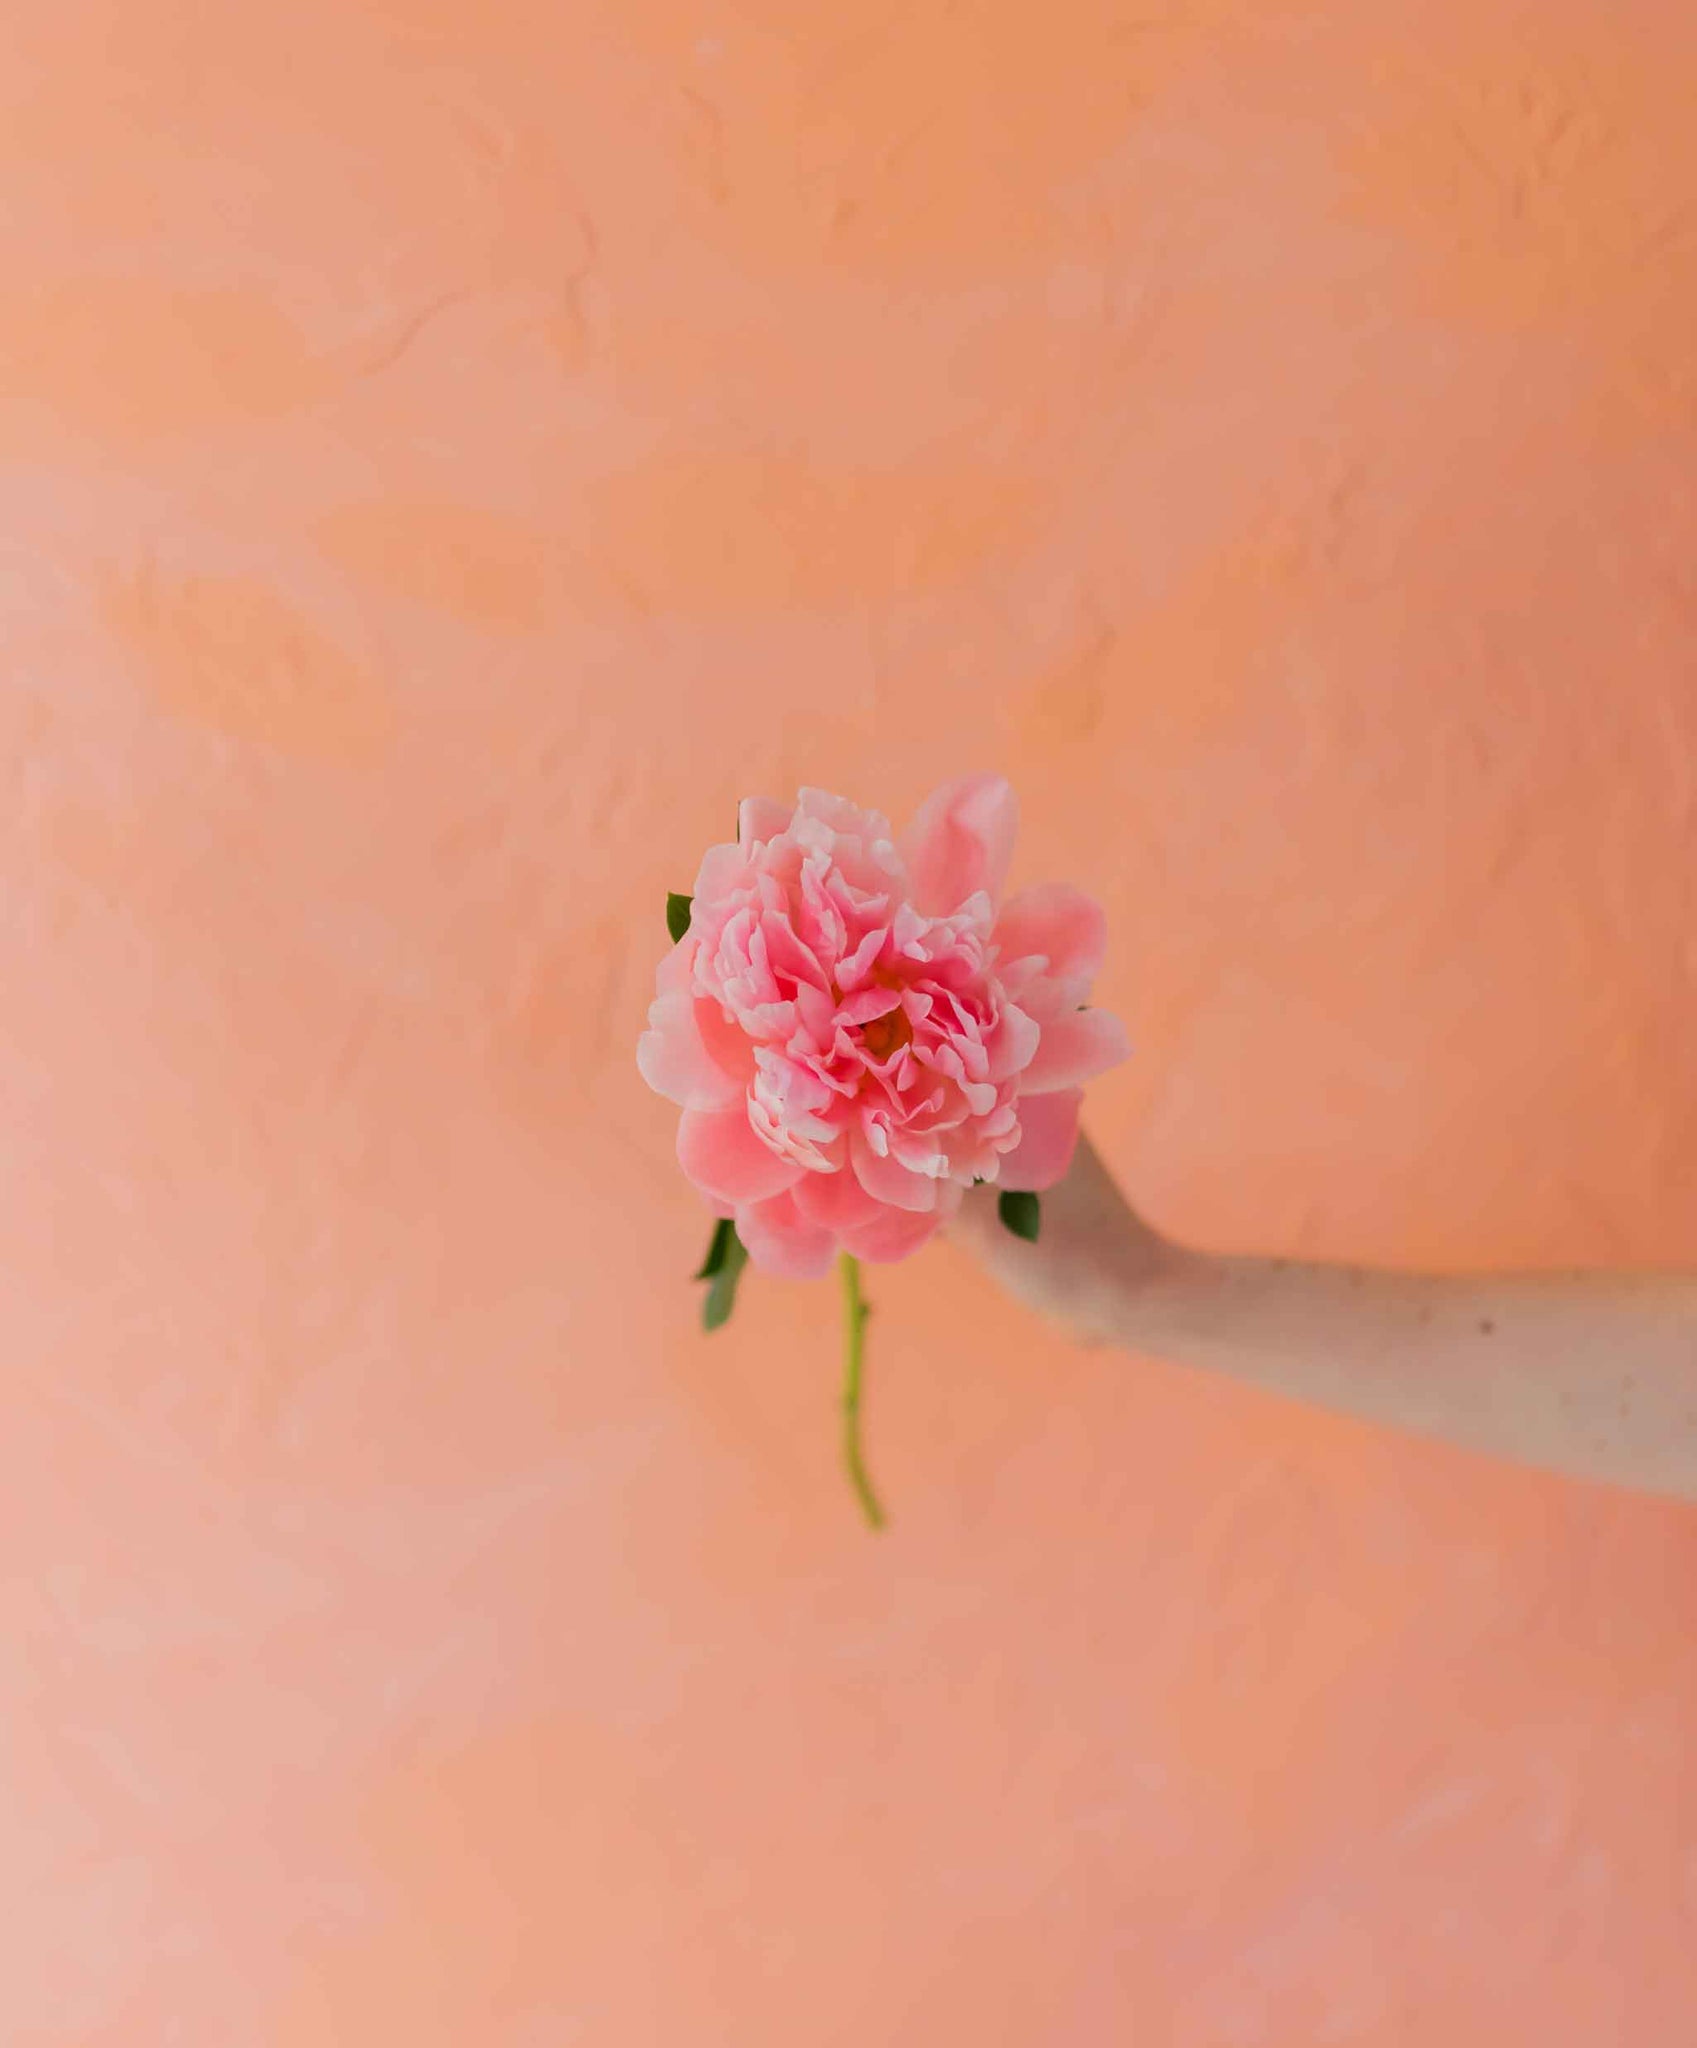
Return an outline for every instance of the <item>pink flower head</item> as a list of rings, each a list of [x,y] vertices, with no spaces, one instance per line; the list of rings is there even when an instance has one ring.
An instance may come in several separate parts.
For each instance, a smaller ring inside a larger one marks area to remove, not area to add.
[[[944,785],[926,801],[898,842],[884,816],[807,787],[792,810],[761,797],[742,802],[737,843],[710,847],[697,874],[689,928],[661,965],[637,1064],[650,1086],[682,1107],[677,1148],[684,1170],[720,1215],[729,1215],[756,1265],[800,1278],[823,1274],[838,1248],[869,1261],[895,1261],[918,1249],[951,1214],[974,1178],[1021,1190],[1043,1190],[1064,1175],[1075,1144],[1082,1083],[1126,1057],[1125,1032],[1115,1017],[1084,1005],[1105,950],[1105,918],[1096,903],[1066,885],[1039,886],[1001,900],[1018,817],[1015,796],[1003,778],[983,774]]]

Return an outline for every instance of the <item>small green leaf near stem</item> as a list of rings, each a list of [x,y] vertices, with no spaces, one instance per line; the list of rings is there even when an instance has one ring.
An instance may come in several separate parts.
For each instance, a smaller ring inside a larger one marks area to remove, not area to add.
[[[720,1263],[713,1272],[703,1306],[703,1328],[709,1332],[723,1326],[733,1310],[737,1287],[748,1258],[746,1249],[731,1225]]]
[[[687,933],[691,920],[693,899],[691,895],[667,892],[666,918],[668,931],[674,945]]]
[[[701,1266],[692,1277],[697,1280],[710,1279],[716,1275],[724,1265],[734,1233],[734,1222],[727,1217],[717,1221]]]
[[[1032,1191],[1003,1190],[998,1197],[998,1213],[1001,1223],[1012,1233],[1028,1241],[1035,1242],[1040,1234],[1041,1208],[1039,1196]]]
[[[865,1468],[860,1437],[860,1400],[864,1346],[864,1327],[869,1311],[861,1296],[859,1262],[846,1251],[838,1257],[843,1290],[844,1376],[842,1390],[843,1455],[847,1472],[868,1524],[876,1530],[884,1525],[885,1517]]]

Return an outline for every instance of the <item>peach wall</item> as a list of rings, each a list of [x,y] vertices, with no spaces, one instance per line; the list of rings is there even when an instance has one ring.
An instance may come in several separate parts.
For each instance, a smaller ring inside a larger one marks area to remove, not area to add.
[[[1165,7],[748,0],[21,0],[0,52],[0,520],[4,1205],[4,1954],[0,2035],[11,2048],[1101,2048],[1675,2044],[1697,2029],[1697,1515],[1509,1470],[1058,1341],[989,1297],[949,1246],[876,1280],[868,1435],[894,1528],[867,1538],[836,1471],[831,1292],[760,1281],[709,1345],[687,1280],[704,1228],[631,1055],[674,888],[745,792],[820,780],[900,812],[945,773],[1003,768],[1026,801],[1022,868],[1096,886],[1116,934],[1102,996],[1132,1022],[1140,1056],[1096,1091],[1097,1137],[1158,1221],[1211,1243],[1411,1262],[1690,1260],[1697,1255],[1696,24],[1674,0],[1177,0]]]

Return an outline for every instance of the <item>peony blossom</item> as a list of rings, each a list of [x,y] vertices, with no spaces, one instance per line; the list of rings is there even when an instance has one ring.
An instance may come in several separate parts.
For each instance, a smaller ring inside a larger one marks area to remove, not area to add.
[[[818,789],[802,788],[793,807],[756,797],[740,804],[737,843],[710,847],[700,864],[685,932],[662,963],[637,1062],[647,1082],[682,1109],[676,1146],[683,1169],[761,1269],[798,1278],[824,1275],[837,1252],[876,1263],[903,1259],[928,1241],[978,1179],[1008,1190],[1045,1190],[1064,1174],[1074,1149],[1083,1083],[1126,1057],[1128,1046],[1119,1020],[1086,1004],[1106,945],[1103,911],[1074,887],[1050,883],[1002,897],[1018,818],[1014,792],[1003,778],[981,774],[938,788],[898,839],[883,816]]]

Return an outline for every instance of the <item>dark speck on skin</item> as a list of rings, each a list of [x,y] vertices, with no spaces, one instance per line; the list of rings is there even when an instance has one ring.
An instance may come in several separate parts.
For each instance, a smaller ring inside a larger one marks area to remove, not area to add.
[[[1491,1318],[1482,1318],[1479,1323],[1479,1329],[1482,1334],[1490,1335],[1494,1332],[1495,1324]]]

